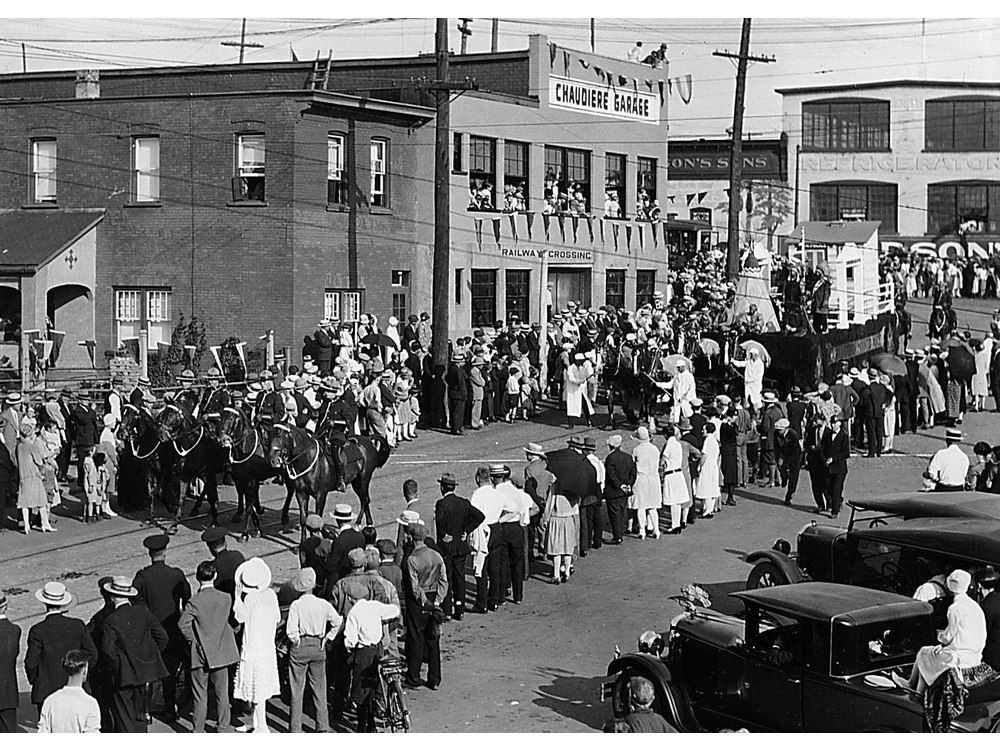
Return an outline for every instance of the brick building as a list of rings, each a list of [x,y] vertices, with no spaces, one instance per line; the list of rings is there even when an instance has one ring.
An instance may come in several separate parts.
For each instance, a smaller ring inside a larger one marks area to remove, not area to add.
[[[434,76],[433,56],[332,62],[327,72],[308,62],[0,75],[0,262],[0,316],[27,329],[45,330],[46,320],[67,335],[59,366],[89,366],[89,358],[77,340],[95,339],[98,353],[148,327],[151,343],[168,339],[181,313],[203,319],[211,344],[233,334],[251,341],[271,327],[279,344],[297,349],[322,316],[351,320],[367,310],[384,318],[430,308],[433,234],[433,98],[426,85]],[[454,292],[452,326],[456,334],[510,312],[537,321],[544,254],[557,306],[568,299],[633,306],[663,284],[667,260],[659,223],[640,220],[632,210],[640,189],[653,201],[666,176],[666,71],[559,48],[533,36],[527,50],[455,57],[451,77],[474,79],[479,89],[460,96],[453,107],[452,231]],[[470,210],[470,183],[490,178],[495,208],[503,209],[503,185],[521,184],[524,202],[516,211]],[[546,209],[545,192],[553,182],[581,193],[579,204]],[[620,193],[622,216],[603,215],[606,188]],[[7,254],[11,238],[19,238],[15,256]]]

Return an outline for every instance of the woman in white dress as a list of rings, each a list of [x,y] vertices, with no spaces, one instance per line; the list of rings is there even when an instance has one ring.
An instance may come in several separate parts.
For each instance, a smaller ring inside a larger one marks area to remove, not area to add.
[[[666,427],[667,441],[662,452],[660,462],[660,470],[662,477],[662,504],[670,508],[670,534],[680,534],[681,530],[684,508],[690,504],[691,500],[683,470],[684,461],[682,444],[679,439],[679,430],[676,424],[672,423]]]
[[[713,422],[709,422],[704,426],[705,436],[698,476],[694,481],[694,497],[702,502],[701,518],[712,518],[721,495],[720,484],[720,447]]]
[[[992,340],[987,338],[976,347],[975,360],[976,370],[972,377],[972,392],[974,406],[973,411],[985,411],[986,407],[985,403],[989,392],[988,377],[992,352]]]
[[[251,558],[237,568],[235,576],[236,586],[233,610],[236,621],[243,625],[242,647],[235,677],[234,696],[252,705],[253,725],[240,727],[238,731],[261,733],[269,732],[266,721],[266,705],[269,698],[279,694],[280,689],[275,642],[276,629],[281,619],[277,597],[270,587],[272,575],[266,563],[261,558]]]
[[[648,429],[642,425],[634,435],[639,442],[632,451],[632,456],[635,462],[637,475],[632,494],[629,499],[629,509],[636,511],[639,538],[644,539],[647,533],[656,538],[660,537],[658,511],[662,504],[662,498],[659,471],[659,451],[651,442]]]

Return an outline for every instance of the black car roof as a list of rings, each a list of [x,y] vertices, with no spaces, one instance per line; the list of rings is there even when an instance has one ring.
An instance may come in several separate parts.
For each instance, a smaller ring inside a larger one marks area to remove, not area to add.
[[[734,593],[732,596],[772,611],[794,617],[805,617],[813,620],[842,622],[849,625],[862,625],[930,614],[934,611],[931,604],[893,593],[841,584],[821,582],[803,582]]]
[[[869,528],[853,528],[851,536],[944,554],[987,564],[1000,565],[1000,522],[975,518],[918,518],[899,523]]]
[[[898,493],[871,498],[850,500],[848,504],[859,510],[881,512],[906,518],[933,517],[974,518],[1000,520],[1000,497],[994,494],[978,492],[963,491],[940,493]]]

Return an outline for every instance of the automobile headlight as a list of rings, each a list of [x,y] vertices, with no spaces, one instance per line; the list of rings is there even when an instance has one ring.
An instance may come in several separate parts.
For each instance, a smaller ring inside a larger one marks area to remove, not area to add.
[[[662,652],[664,648],[664,642],[661,634],[650,630],[640,634],[638,641],[638,649],[639,653],[648,653],[655,656],[659,656]]]

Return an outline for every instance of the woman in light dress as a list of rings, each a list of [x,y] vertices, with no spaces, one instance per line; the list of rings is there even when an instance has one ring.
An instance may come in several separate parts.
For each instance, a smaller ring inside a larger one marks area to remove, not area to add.
[[[972,378],[973,411],[986,411],[986,399],[989,393],[988,377],[992,355],[993,339],[988,336],[976,347],[975,360],[976,370]]]
[[[552,580],[553,584],[566,583],[573,569],[573,557],[580,541],[579,518],[579,502],[572,502],[560,492],[558,480],[553,480],[550,484],[545,507],[540,523],[545,533],[545,542],[546,554],[553,559]]]
[[[647,427],[641,426],[634,435],[639,442],[632,451],[632,456],[635,462],[637,475],[628,507],[636,512],[639,538],[643,540],[648,533],[658,539],[660,535],[658,511],[663,503],[659,471],[659,450],[652,444]]]
[[[694,480],[694,497],[702,502],[701,518],[712,518],[716,510],[720,497],[720,446],[716,432],[715,426],[711,421],[704,425],[705,435],[698,477]]]
[[[261,558],[251,558],[238,567],[235,576],[236,584],[233,611],[236,621],[243,625],[242,647],[235,677],[234,696],[251,704],[254,724],[241,726],[238,731],[261,733],[269,732],[266,721],[266,705],[269,698],[279,694],[280,690],[275,641],[276,630],[280,620],[280,612],[276,595],[270,587],[272,574],[266,563]]]
[[[55,532],[54,528],[49,523],[49,500],[43,481],[44,449],[36,435],[34,422],[25,420],[19,427],[20,439],[16,447],[17,468],[19,473],[19,481],[17,506],[21,511],[25,534],[30,534],[30,516],[35,510],[39,513],[41,522],[40,527],[43,532]]]
[[[660,470],[662,477],[662,504],[669,508],[670,520],[669,534],[681,534],[684,512],[692,503],[683,471],[684,465],[683,447],[679,439],[680,431],[675,423],[669,423],[666,428],[667,440],[660,458]]]

